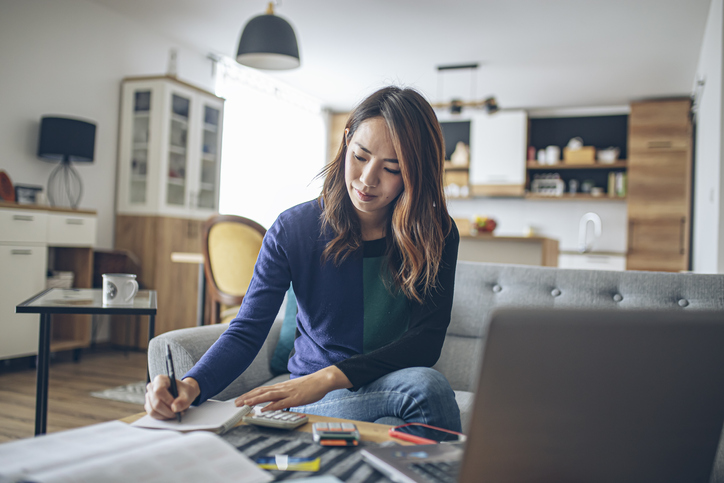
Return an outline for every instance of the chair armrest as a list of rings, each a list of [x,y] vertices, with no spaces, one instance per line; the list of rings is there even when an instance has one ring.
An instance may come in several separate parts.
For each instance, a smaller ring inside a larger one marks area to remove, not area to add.
[[[188,372],[226,329],[229,325],[223,324],[174,330],[160,335],[151,340],[148,349],[148,357],[149,371],[151,379],[160,374],[166,374],[165,357],[166,344],[170,346],[173,356],[176,373],[179,378]],[[274,377],[269,366],[274,349],[277,344],[282,323],[282,319],[277,319],[274,323],[267,338],[257,356],[248,368],[226,388],[212,398],[224,400],[234,398],[266,382]]]

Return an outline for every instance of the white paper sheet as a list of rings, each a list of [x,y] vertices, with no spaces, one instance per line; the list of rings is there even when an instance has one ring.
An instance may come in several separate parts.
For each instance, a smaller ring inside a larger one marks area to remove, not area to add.
[[[168,431],[158,431],[136,428],[121,422],[115,421],[8,443],[0,445],[0,482],[11,482],[26,479],[43,483],[64,482],[162,482],[171,481],[175,483],[240,481],[247,483],[265,483],[273,480],[270,474],[260,469],[247,457],[216,435],[206,432],[184,434]]]
[[[183,415],[181,424],[176,419],[168,420],[157,420],[147,415],[134,422],[132,426],[155,429],[165,429],[184,432],[204,430],[222,433],[234,426],[247,414],[252,410],[249,406],[235,407],[234,400],[222,401],[209,400],[197,407],[191,406]]]

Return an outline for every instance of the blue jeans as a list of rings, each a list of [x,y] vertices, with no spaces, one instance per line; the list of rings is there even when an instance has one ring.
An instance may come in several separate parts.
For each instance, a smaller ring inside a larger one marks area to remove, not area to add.
[[[332,391],[319,401],[305,406],[290,408],[291,411],[324,416],[393,425],[397,425],[412,422],[419,422],[455,431],[461,431],[460,412],[452,389],[446,378],[434,369],[423,367],[412,367],[392,372],[362,387],[357,391],[343,389]]]

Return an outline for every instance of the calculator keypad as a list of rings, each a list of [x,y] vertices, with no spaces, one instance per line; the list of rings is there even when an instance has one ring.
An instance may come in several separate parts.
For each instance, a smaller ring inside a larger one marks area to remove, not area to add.
[[[281,429],[293,429],[300,426],[308,421],[307,416],[303,414],[279,410],[263,412],[258,414],[248,415],[243,418],[244,423],[253,424]]]

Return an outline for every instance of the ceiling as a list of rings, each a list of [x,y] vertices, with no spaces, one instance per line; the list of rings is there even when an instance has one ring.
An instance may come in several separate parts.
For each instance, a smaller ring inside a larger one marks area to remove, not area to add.
[[[495,94],[500,107],[535,109],[624,105],[633,99],[688,94],[692,91],[710,0],[290,0],[282,0],[275,11],[293,25],[299,41],[302,66],[294,71],[268,73],[314,96],[334,111],[346,111],[374,89],[389,83],[417,87],[433,102],[448,102],[453,96],[473,101]],[[184,46],[205,53],[223,54],[234,58],[241,29],[250,18],[266,11],[265,0],[91,0],[147,25]],[[480,63],[478,70],[437,72],[437,65]]]

